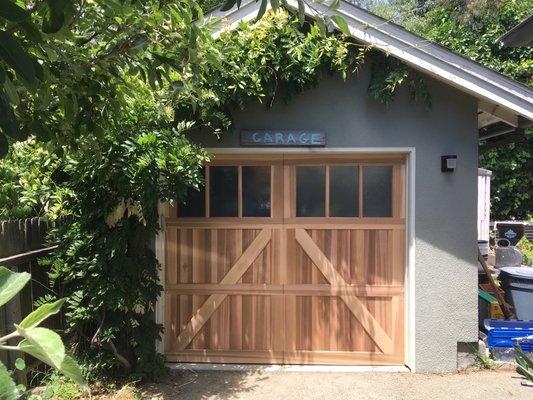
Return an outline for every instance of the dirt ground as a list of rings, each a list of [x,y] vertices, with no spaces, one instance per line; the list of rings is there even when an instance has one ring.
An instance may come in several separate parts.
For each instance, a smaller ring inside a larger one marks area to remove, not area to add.
[[[193,400],[216,399],[268,400],[300,399],[311,400],[315,399],[354,400],[360,399],[371,400],[403,399],[416,400],[469,400],[500,399],[533,400],[533,387],[521,386],[521,378],[514,371],[506,371],[472,371],[449,374],[372,373],[304,372],[280,371],[271,372],[259,371],[248,372],[208,371],[174,371],[164,383],[143,386],[143,399],[182,399]]]

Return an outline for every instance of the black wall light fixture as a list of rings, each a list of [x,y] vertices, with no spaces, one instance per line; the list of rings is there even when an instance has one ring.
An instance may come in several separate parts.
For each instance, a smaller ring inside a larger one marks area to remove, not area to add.
[[[457,155],[443,155],[445,156],[441,156],[441,171],[444,172],[453,172],[455,169],[457,165]]]

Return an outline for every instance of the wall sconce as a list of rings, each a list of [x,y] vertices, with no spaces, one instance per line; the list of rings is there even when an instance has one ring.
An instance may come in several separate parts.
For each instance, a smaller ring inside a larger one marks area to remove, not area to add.
[[[457,165],[457,155],[443,155],[445,156],[441,156],[441,171],[444,172],[453,172],[455,169]]]

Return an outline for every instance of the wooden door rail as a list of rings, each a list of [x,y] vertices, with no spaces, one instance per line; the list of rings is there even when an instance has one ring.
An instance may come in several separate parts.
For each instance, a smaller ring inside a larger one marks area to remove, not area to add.
[[[335,286],[327,284],[250,284],[243,283],[237,284],[199,283],[191,284],[167,284],[165,290],[167,293],[188,295],[206,295],[215,294],[238,295],[276,295],[319,296],[339,296],[345,294],[350,294],[362,297],[393,297],[403,295],[405,289],[401,286],[375,285],[343,285]]]

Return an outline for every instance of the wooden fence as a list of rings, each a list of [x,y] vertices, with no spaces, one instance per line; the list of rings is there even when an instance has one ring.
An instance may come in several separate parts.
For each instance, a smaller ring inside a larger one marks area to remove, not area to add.
[[[52,292],[49,287],[49,281],[46,268],[39,266],[38,259],[50,253],[56,246],[46,246],[46,234],[53,224],[37,217],[32,219],[4,221],[0,223],[0,265],[8,268],[13,271],[30,273],[32,277],[30,281],[21,292],[6,304],[0,308],[0,337],[14,330],[13,324],[18,323],[29,313],[34,309],[34,302],[41,297]],[[0,351],[0,361],[13,370],[15,360],[22,355],[11,352]],[[51,320],[46,326],[57,328],[61,326],[59,317]],[[25,382],[25,376],[18,372],[17,382]],[[17,340],[13,340],[10,344],[16,345]]]

